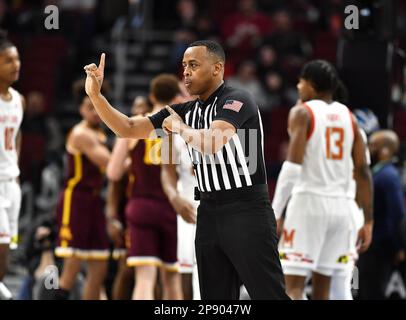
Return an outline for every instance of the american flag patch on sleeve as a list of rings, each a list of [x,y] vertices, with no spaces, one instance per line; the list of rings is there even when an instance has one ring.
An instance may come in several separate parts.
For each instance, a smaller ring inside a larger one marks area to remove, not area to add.
[[[228,109],[237,112],[239,112],[243,104],[241,101],[233,100],[227,100],[224,105],[223,109]]]

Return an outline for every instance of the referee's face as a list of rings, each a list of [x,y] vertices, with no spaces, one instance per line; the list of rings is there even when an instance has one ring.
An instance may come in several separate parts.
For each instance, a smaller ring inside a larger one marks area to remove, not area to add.
[[[221,64],[218,63],[213,56],[209,54],[206,47],[202,46],[197,46],[195,47],[190,47],[185,51],[182,63],[184,71],[183,72],[185,86],[190,95],[198,95],[201,99],[205,100],[212,91],[213,87],[217,86],[217,80],[220,75],[221,78]]]

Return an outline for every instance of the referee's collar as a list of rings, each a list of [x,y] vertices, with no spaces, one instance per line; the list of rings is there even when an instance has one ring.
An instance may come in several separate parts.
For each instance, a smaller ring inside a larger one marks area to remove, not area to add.
[[[199,106],[203,107],[203,108],[211,104],[215,99],[221,92],[225,87],[225,83],[223,82],[209,97],[207,100],[197,99],[199,104]]]

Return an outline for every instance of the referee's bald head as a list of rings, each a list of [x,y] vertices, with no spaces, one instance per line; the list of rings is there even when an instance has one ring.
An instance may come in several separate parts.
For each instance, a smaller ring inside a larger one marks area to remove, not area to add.
[[[208,53],[217,59],[224,63],[225,63],[225,54],[224,50],[220,44],[215,41],[211,40],[201,40],[191,43],[187,48],[194,47],[202,46],[206,47]]]

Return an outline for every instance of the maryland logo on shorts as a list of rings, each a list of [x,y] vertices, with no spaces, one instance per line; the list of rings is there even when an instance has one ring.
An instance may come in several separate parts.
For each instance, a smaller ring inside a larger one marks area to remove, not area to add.
[[[294,237],[295,233],[295,229],[293,229],[289,231],[286,229],[284,229],[283,232],[283,247],[285,247],[292,248],[293,246]]]

